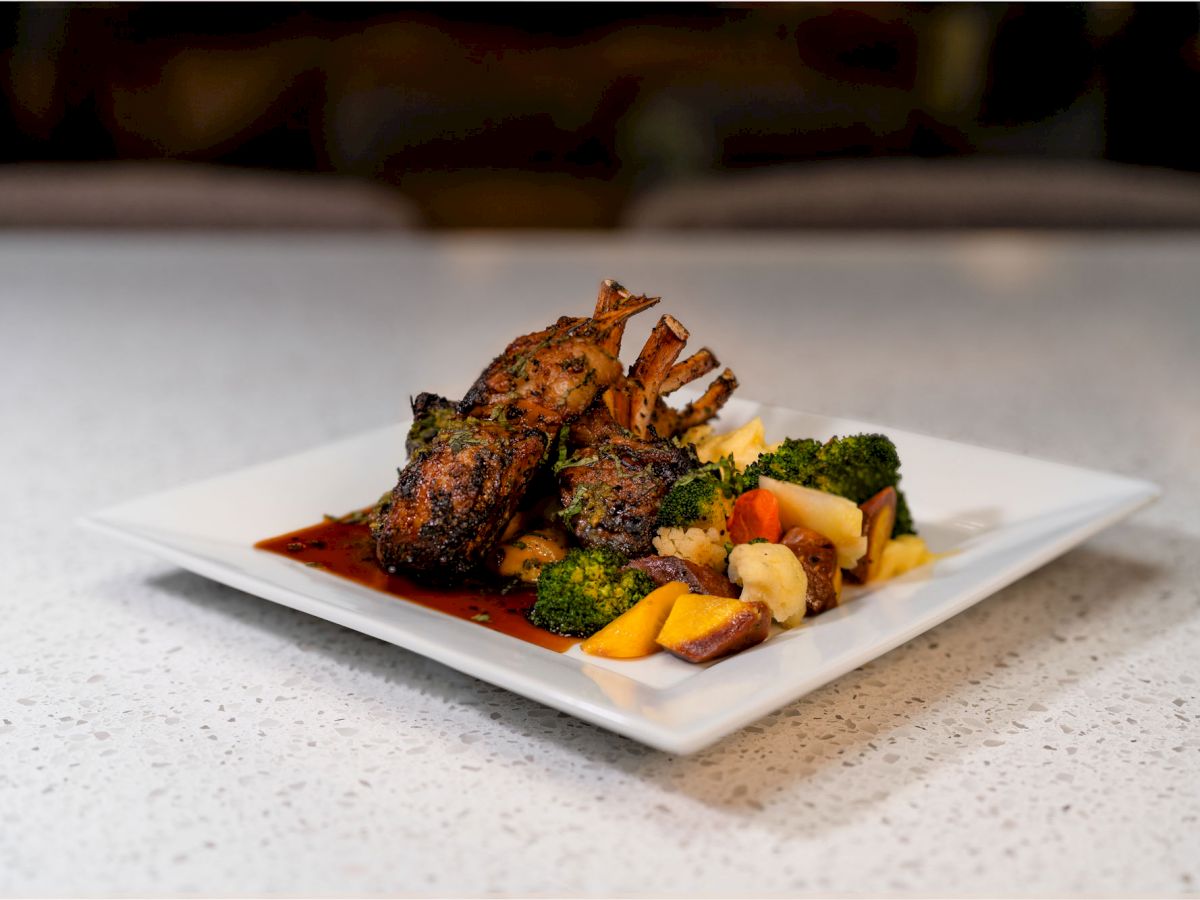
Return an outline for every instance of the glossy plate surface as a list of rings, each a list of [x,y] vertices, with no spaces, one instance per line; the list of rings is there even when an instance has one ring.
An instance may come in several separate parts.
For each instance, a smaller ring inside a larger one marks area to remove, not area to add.
[[[822,417],[733,399],[716,425],[723,430],[761,414],[770,442],[789,436],[819,438],[868,430],[885,432],[896,442],[903,462],[903,484],[919,529],[933,550],[953,554],[906,576],[850,594],[842,606],[737,656],[698,667],[662,654],[633,662],[587,658],[576,646],[563,655],[353,583],[286,558],[254,549],[255,541],[320,521],[323,514],[367,506],[394,483],[396,466],[402,461],[406,422],[283,459],[127,503],[82,519],[85,525],[120,538],[194,572],[264,598],[374,636],[662,750],[691,753],[924,632],[1059,555],[1159,496],[1150,483],[841,419]]]

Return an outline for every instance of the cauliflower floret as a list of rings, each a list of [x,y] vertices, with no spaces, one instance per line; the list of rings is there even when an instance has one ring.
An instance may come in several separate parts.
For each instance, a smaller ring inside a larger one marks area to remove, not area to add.
[[[762,542],[736,545],[729,556],[728,578],[743,587],[741,599],[748,602],[757,601],[764,603],[771,609],[774,619],[788,627],[796,626],[805,615],[808,580],[807,575],[794,553],[785,545]]]
[[[657,534],[653,541],[654,546],[660,555],[679,557],[721,572],[725,570],[727,556],[726,543],[728,539],[727,533],[722,529],[711,528],[703,529],[694,527],[685,529],[680,527],[663,527],[658,529]]]
[[[752,464],[761,454],[771,449],[765,442],[765,430],[761,417],[756,417],[739,428],[726,433],[713,433],[711,426],[705,425],[697,426],[685,432],[683,439],[694,446],[701,463],[714,462],[731,454],[735,464],[740,470]]]

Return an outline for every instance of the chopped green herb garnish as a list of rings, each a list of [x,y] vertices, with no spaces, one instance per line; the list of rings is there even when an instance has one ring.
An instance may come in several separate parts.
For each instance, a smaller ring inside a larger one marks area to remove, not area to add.
[[[558,435],[557,458],[552,467],[552,472],[556,475],[565,469],[585,465],[589,465],[598,461],[598,457],[594,455],[588,456],[581,456],[577,453],[572,454],[568,449],[565,438],[565,427]]]
[[[563,470],[569,468],[594,464],[599,460],[599,456],[591,455],[593,456],[573,457],[567,460],[561,460],[554,465],[553,471],[556,475]]]
[[[582,513],[584,509],[586,492],[585,487],[581,485],[576,491],[569,504],[557,513],[558,517],[565,522]]]
[[[447,430],[447,441],[452,453],[458,453],[468,446],[480,445],[486,442],[477,436],[474,427],[480,421],[471,417],[464,421],[466,426],[453,430]]]

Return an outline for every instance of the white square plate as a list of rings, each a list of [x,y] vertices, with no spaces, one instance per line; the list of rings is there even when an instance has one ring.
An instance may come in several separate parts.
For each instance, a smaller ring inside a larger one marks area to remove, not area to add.
[[[901,452],[904,489],[918,526],[933,550],[956,552],[906,576],[855,592],[841,606],[738,655],[699,667],[662,654],[631,662],[587,657],[576,647],[561,654],[363,586],[252,546],[256,541],[318,522],[326,512],[362,508],[394,484],[408,422],[307,452],[124,504],[83,519],[85,525],[118,537],[205,577],[376,637],[660,749],[677,753],[693,752],[918,635],[1033,570],[1156,498],[1160,491],[1149,483],[847,420],[825,418],[735,399],[726,408],[718,425],[731,428],[761,414],[769,440],[874,431],[888,433]]]

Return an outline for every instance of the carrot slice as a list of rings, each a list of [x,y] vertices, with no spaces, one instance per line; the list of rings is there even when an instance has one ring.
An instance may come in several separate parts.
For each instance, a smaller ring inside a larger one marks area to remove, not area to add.
[[[727,525],[731,543],[742,544],[758,539],[774,543],[779,542],[783,532],[780,517],[778,500],[769,491],[760,488],[746,492],[737,499]]]

